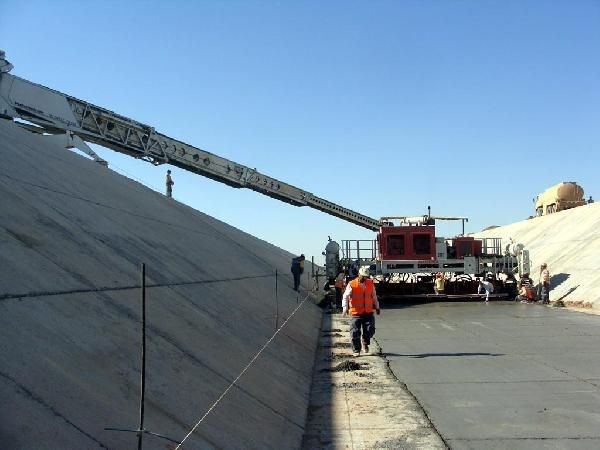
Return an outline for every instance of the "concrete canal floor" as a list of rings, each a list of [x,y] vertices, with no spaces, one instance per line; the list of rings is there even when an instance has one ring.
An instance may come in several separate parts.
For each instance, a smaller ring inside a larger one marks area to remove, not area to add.
[[[545,449],[600,449],[600,316],[558,308],[508,302],[472,303],[435,303],[406,306],[389,306],[378,319],[377,340],[394,373],[414,395],[448,446],[453,449]]]
[[[310,407],[303,448],[347,448],[354,449],[389,448],[416,449],[444,448],[461,449],[600,449],[600,316],[561,308],[498,301],[490,302],[433,303],[416,305],[388,305],[377,319],[376,341],[370,355],[351,358],[348,341],[348,321],[337,314],[325,315],[315,369]]]

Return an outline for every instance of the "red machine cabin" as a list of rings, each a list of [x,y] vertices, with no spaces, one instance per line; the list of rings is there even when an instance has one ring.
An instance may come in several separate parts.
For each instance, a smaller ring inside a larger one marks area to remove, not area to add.
[[[452,239],[452,247],[456,250],[455,258],[462,258],[466,256],[482,256],[482,241],[473,237],[467,236],[460,236]]]
[[[380,260],[435,260],[435,227],[429,226],[381,226],[378,236],[379,252]]]

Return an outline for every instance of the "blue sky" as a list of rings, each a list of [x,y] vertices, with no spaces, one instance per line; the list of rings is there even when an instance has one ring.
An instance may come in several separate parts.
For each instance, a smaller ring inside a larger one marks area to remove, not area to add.
[[[559,181],[578,181],[589,195],[600,197],[600,1],[203,1],[108,1],[101,2],[0,0],[0,46],[15,67],[12,73],[153,126],[159,132],[230,159],[372,217],[423,214],[431,204],[433,214],[468,216],[467,232],[522,220],[533,213],[533,196]],[[175,199],[292,252],[313,255],[318,263],[328,235],[337,240],[374,238],[374,233],[315,210],[294,207],[249,190],[238,190],[173,167]],[[162,192],[166,166],[157,167],[101,148],[97,149],[113,168]],[[449,237],[461,231],[459,222],[438,225],[437,235]]]

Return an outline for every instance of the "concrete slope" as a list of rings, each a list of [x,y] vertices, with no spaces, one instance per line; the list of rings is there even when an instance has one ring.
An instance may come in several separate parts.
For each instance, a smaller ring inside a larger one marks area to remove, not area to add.
[[[140,351],[140,320],[139,263],[147,264],[147,342],[146,429],[180,441],[275,332],[275,269],[285,275],[278,278],[278,310],[279,326],[302,299],[291,288],[289,273],[290,254],[164,196],[51,142],[0,119],[0,397],[0,449],[101,448],[131,449],[137,444],[136,434],[105,431],[105,427],[136,429],[138,422]],[[238,382],[203,421],[182,448],[294,448],[301,445],[321,313],[315,305],[306,301]],[[169,442],[146,435],[144,449],[164,449]]]
[[[551,275],[550,301],[562,300],[566,304],[600,308],[600,202],[587,205],[549,215],[526,220],[517,223],[474,234],[478,237],[502,237],[506,243],[510,238],[525,245],[530,252],[532,278],[537,283],[539,279],[539,266],[546,261]]]

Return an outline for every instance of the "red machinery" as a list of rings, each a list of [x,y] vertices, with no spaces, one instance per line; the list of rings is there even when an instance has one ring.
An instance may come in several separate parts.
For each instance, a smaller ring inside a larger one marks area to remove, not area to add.
[[[477,239],[471,236],[464,236],[464,222],[469,220],[463,217],[436,217],[427,215],[415,217],[385,217],[381,219],[379,231],[374,241],[342,241],[340,263],[345,268],[369,265],[378,282],[377,292],[381,295],[396,296],[433,295],[433,280],[436,273],[443,273],[446,282],[445,295],[458,295],[477,294],[477,277],[485,278],[497,285],[496,293],[514,291],[514,273],[529,272],[528,252],[521,246],[502,246],[501,238],[485,238]],[[435,236],[435,220],[463,220],[463,235],[449,239]],[[400,221],[397,225],[392,220]]]
[[[435,260],[435,227],[431,226],[382,226],[379,231],[377,237],[379,248],[379,259],[384,260]]]

